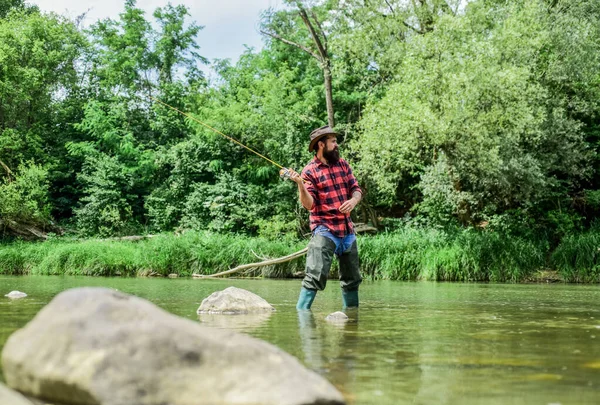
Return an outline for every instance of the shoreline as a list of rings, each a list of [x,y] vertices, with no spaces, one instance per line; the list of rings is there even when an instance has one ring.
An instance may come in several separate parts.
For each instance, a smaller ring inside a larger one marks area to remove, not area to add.
[[[597,249],[593,243],[584,243],[585,239],[596,238],[595,234],[567,238],[551,251],[545,240],[531,240],[489,232],[460,231],[451,233],[438,230],[410,228],[371,236],[359,236],[361,271],[365,279],[379,279],[413,281],[417,280],[520,283],[537,282],[600,283],[600,267],[596,263]],[[306,247],[308,240],[281,239],[276,240],[238,235],[190,231],[182,234],[162,233],[146,239],[134,240],[103,240],[95,239],[73,240],[63,238],[42,242],[16,242],[0,244],[0,275],[68,275],[146,277],[190,277],[194,274],[210,275],[245,264],[288,255]],[[304,258],[300,257],[293,260],[240,273],[235,277],[298,278],[304,273]],[[337,268],[334,262],[330,278],[337,277]]]

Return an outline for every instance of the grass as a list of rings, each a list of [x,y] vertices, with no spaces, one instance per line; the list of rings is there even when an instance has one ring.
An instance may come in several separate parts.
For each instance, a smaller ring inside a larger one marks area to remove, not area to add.
[[[551,255],[551,265],[555,268],[565,281],[572,282],[592,282],[596,283],[600,282],[600,230],[593,229],[586,232],[565,237]]]
[[[180,236],[172,234],[162,234],[152,238],[135,242],[127,241],[107,241],[90,239],[81,241],[58,240],[39,243],[25,243],[21,242],[0,246],[0,274],[17,275],[21,274],[42,275],[137,276],[166,276],[170,274],[181,276],[190,276],[194,273],[203,274],[213,274],[242,264],[262,261],[251,252],[267,257],[280,257],[303,248],[306,243],[298,242],[293,244],[256,238],[205,233],[188,232]],[[295,261],[261,268],[258,274],[268,277],[290,277],[295,273],[303,270],[303,261]]]
[[[400,280],[476,281],[517,282],[523,280],[544,266],[548,248],[547,243],[506,236],[493,232],[485,232],[469,229],[450,232],[434,229],[406,228],[396,232],[362,239],[361,248],[362,268],[373,278]]]
[[[546,239],[532,240],[494,232],[469,229],[450,231],[406,227],[393,232],[359,237],[359,249],[363,276],[373,279],[411,280],[519,282],[536,279],[536,274],[554,268],[566,282],[600,282],[600,231],[591,230],[585,233],[565,237],[552,252]],[[181,235],[167,233],[136,242],[87,239],[81,241],[60,239],[39,243],[22,242],[0,245],[0,274],[15,275],[25,274],[115,276],[166,276],[173,273],[187,278],[194,273],[207,275],[226,270],[239,265],[287,255],[306,247],[307,241],[285,241],[201,232],[188,232]],[[243,275],[285,278],[303,272],[305,260],[301,258],[285,263],[262,268]]]

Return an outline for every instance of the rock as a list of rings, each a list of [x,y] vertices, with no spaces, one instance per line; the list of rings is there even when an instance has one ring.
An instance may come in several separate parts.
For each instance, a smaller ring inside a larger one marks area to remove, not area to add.
[[[32,405],[34,404],[25,397],[18,392],[14,391],[0,383],[0,404],[7,405]]]
[[[333,322],[345,322],[349,320],[349,317],[343,312],[338,311],[328,315],[325,319],[328,321]]]
[[[197,311],[198,314],[238,314],[275,311],[275,309],[265,300],[257,295],[246,290],[234,287],[229,287],[224,290],[215,292],[203,300]]]
[[[174,273],[172,273],[168,275],[168,278],[177,278],[179,277],[178,274]]]
[[[59,294],[24,327],[10,336],[2,352],[2,366],[7,385],[32,397],[42,398],[52,403],[108,405],[154,405],[158,404],[181,405],[226,404],[245,405],[336,405],[345,404],[342,395],[325,379],[301,365],[298,360],[269,343],[236,332],[206,327],[194,321],[172,315],[143,299],[105,288],[75,288]]]
[[[12,299],[17,299],[27,297],[27,294],[23,292],[18,291],[15,290],[10,292],[4,296]]]

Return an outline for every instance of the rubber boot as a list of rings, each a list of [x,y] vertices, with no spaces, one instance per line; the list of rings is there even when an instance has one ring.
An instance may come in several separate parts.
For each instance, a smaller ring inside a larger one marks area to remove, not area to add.
[[[342,290],[343,306],[344,309],[351,308],[356,308],[360,305],[359,304],[358,290],[346,291]]]
[[[296,308],[298,310],[309,310],[315,298],[317,291],[309,289],[302,287],[300,293]]]

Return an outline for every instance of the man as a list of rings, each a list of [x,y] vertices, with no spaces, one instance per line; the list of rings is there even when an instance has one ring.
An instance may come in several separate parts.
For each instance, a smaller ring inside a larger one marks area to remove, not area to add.
[[[328,126],[324,126],[313,131],[310,135],[309,151],[315,151],[315,158],[302,170],[302,176],[290,169],[290,177],[298,186],[300,203],[310,211],[310,227],[313,235],[309,244],[306,265],[306,272],[296,309],[309,310],[317,293],[325,288],[334,253],[338,258],[340,265],[340,280],[344,308],[359,307],[358,288],[362,280],[359,271],[358,252],[353,224],[350,217],[351,212],[362,198],[362,192],[347,162],[339,157],[337,141],[338,133]]]

